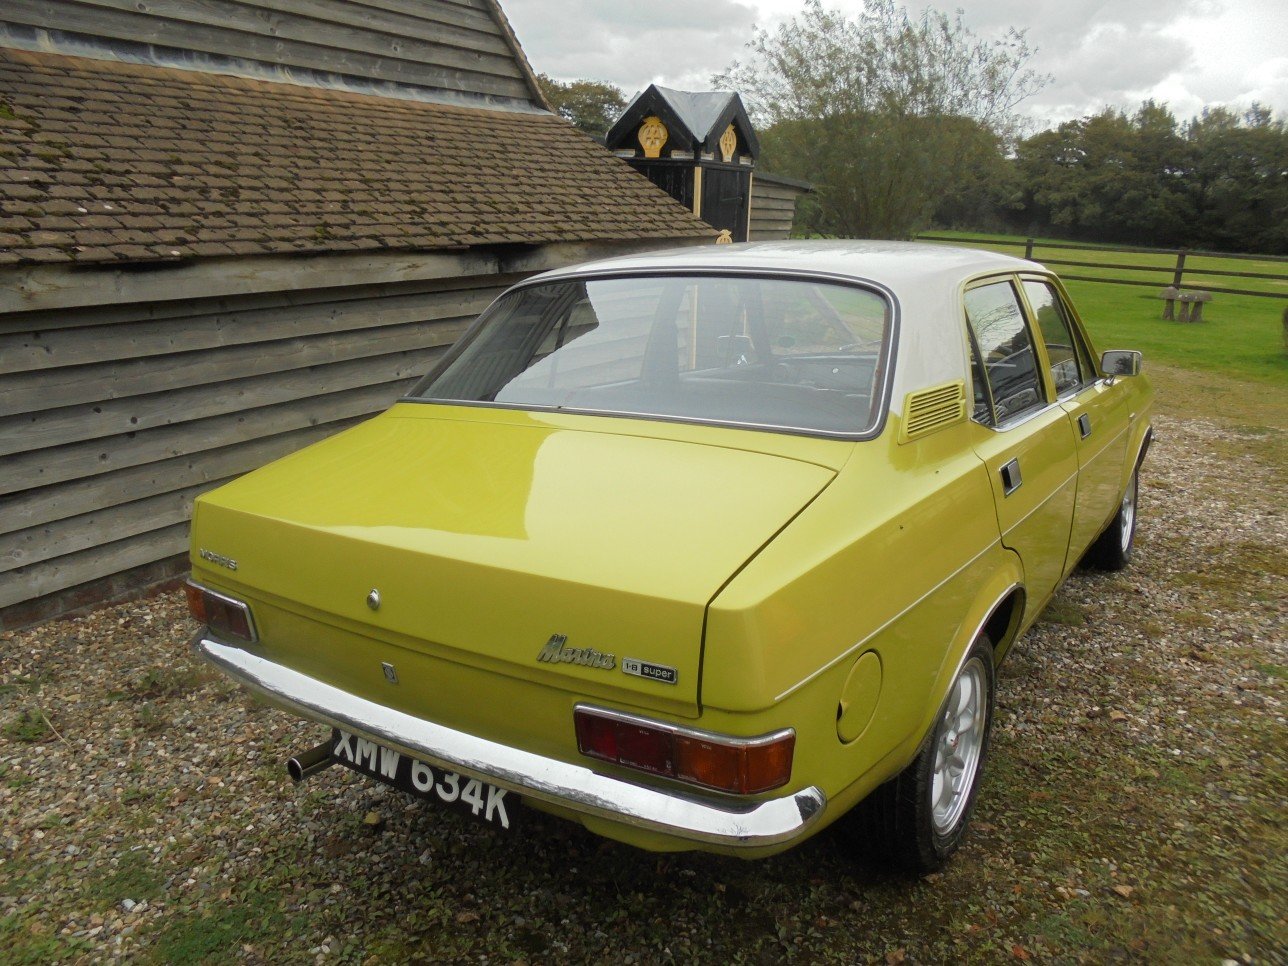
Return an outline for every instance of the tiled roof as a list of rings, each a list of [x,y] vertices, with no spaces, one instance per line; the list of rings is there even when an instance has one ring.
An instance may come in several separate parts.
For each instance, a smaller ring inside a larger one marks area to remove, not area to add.
[[[195,72],[2,49],[0,53],[0,265],[22,262],[97,262],[263,254],[446,249],[491,244],[711,236],[712,229],[561,118],[439,105]]]

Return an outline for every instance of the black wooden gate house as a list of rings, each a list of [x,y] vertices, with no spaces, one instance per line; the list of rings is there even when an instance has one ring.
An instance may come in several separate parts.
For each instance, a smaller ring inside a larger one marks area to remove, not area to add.
[[[636,96],[606,136],[606,146],[713,227],[729,232],[729,241],[748,241],[753,173],[760,146],[739,95],[731,92],[685,92],[652,85]]]

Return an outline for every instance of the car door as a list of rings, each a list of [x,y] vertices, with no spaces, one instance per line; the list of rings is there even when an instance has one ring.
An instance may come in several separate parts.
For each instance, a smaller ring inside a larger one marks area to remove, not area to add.
[[[1114,514],[1120,504],[1128,425],[1128,400],[1096,371],[1085,339],[1064,296],[1048,278],[1023,277],[1021,285],[1045,351],[1047,371],[1062,409],[1069,415],[1074,431],[1079,471],[1069,548],[1063,569],[1068,574]]]
[[[968,288],[963,298],[970,338],[975,399],[974,424],[974,450],[988,467],[1003,545],[1017,551],[1024,569],[1027,595],[1026,618],[1037,613],[1063,577],[1075,504],[1078,464],[1072,423],[1049,387],[1016,278],[990,279]]]

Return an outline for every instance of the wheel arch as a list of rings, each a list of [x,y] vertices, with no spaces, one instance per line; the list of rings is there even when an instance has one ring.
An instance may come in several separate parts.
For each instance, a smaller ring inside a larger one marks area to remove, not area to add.
[[[1144,461],[1151,446],[1154,439],[1154,430],[1152,425],[1146,426],[1146,428],[1137,446],[1137,454],[1133,464],[1133,468],[1138,468]]]
[[[1026,597],[1022,565],[1014,551],[1005,550],[1002,565],[996,568],[982,586],[961,624],[959,633],[948,652],[936,680],[932,701],[927,701],[927,711],[918,730],[915,748],[919,747],[929,733],[956,677],[981,633],[988,634],[994,649],[994,667],[998,665],[1020,633]]]
[[[981,630],[987,634],[994,647],[995,665],[1000,666],[1020,634],[1026,599],[1026,591],[1022,585],[1015,585],[994,606],[985,620]]]
[[[1147,423],[1142,430],[1129,441],[1128,458],[1124,462],[1122,484],[1122,488],[1125,489],[1132,475],[1137,472],[1143,463],[1154,440],[1154,429],[1152,424]]]

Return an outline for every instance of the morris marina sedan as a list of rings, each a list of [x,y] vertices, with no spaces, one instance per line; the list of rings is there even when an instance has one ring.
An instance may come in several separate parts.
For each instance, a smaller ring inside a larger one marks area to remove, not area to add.
[[[529,278],[500,296],[427,377],[384,414],[201,496],[194,508],[190,605],[204,627],[193,643],[204,658],[264,698],[332,729],[329,739],[287,762],[296,780],[337,763],[515,833],[534,808],[642,848],[765,856],[792,846],[853,810],[870,849],[921,872],[937,869],[958,846],[978,791],[994,707],[995,669],[1079,561],[1120,569],[1132,556],[1139,467],[1151,440],[1151,392],[1134,351],[1096,353],[1060,281],[1038,264],[985,252],[910,244],[841,242],[715,246],[606,260]]]

